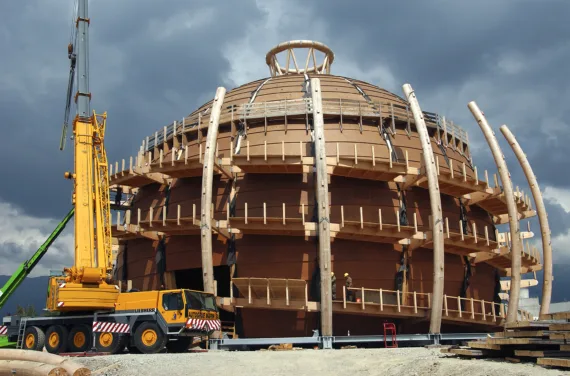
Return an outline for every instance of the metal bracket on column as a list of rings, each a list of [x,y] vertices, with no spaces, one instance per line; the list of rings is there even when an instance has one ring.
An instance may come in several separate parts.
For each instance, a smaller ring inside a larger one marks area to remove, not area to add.
[[[325,336],[321,337],[321,344],[320,348],[323,349],[333,349],[333,337],[331,336]]]

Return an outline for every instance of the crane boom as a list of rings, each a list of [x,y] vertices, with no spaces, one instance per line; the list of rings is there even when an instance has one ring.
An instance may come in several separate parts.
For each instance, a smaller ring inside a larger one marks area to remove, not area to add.
[[[77,68],[77,77],[78,89],[76,94],[77,114],[73,122],[74,148],[74,173],[66,172],[65,177],[74,181],[72,199],[75,209],[75,261],[72,267],[64,269],[65,277],[52,277],[50,281],[47,306],[48,310],[64,311],[113,308],[118,294],[118,287],[111,283],[112,259],[112,246],[108,172],[104,140],[107,114],[98,115],[90,112],[90,107],[88,47],[89,33],[88,0],[79,0],[77,11],[77,41],[69,49],[70,58]]]

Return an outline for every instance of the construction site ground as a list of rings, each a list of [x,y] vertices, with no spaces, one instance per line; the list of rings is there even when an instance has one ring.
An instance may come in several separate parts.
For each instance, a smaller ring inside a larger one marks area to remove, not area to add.
[[[319,350],[308,349],[285,351],[251,351],[247,352],[229,351],[211,351],[206,353],[162,354],[147,355],[139,354],[127,354],[74,359],[92,370],[92,375],[119,375],[132,376],[165,374],[174,375],[186,375],[196,373],[207,375],[212,374],[243,376],[260,375],[332,376],[337,375],[395,375],[418,376],[422,375],[469,376],[490,376],[494,375],[507,376],[540,375],[549,376],[569,374],[562,369],[549,369],[530,363],[521,363],[515,364],[504,361],[488,359],[460,359],[442,353],[439,348],[416,348]]]

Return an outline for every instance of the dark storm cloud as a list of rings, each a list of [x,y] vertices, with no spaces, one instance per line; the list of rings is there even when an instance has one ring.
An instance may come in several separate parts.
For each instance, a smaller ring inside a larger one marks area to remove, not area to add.
[[[542,187],[570,188],[564,171],[570,170],[566,149],[570,142],[569,111],[566,104],[570,102],[570,28],[566,20],[570,5],[567,1],[482,1],[476,2],[438,1],[378,2],[322,0],[300,4],[239,2],[102,0],[90,2],[90,56],[92,108],[99,112],[108,111],[107,149],[110,162],[135,154],[144,137],[188,113],[213,96],[217,86],[222,85],[231,65],[221,52],[227,47],[251,37],[250,44],[265,44],[258,49],[264,52],[274,44],[290,39],[320,38],[335,51],[337,68],[349,61],[365,73],[382,64],[394,78],[393,83],[372,82],[402,95],[400,86],[407,81],[416,89],[423,109],[443,113],[469,131],[475,161],[480,171],[496,172],[495,164],[478,127],[467,108],[467,101],[476,100],[493,126],[507,159],[514,184],[528,191],[524,174],[499,130],[500,124],[507,123],[527,154]],[[5,1],[0,4],[0,104],[3,145],[0,156],[4,162],[2,173],[12,178],[0,186],[0,199],[19,205],[32,215],[61,216],[69,205],[70,183],[62,178],[62,173],[73,166],[71,144],[63,154],[57,150],[64,106],[68,67],[66,52],[70,29],[72,1],[30,1],[25,2]],[[553,235],[563,232],[569,216],[554,202],[548,209],[561,218],[554,226]],[[252,29],[258,34],[275,35],[276,41],[249,34],[251,25],[265,25]],[[261,54],[258,63],[259,78],[267,74]],[[537,236],[539,232],[535,218],[532,226]]]
[[[223,45],[243,36],[244,30],[235,20],[260,17],[253,1],[232,2],[171,1],[165,2],[133,0],[111,1],[89,1],[90,19],[90,60],[92,108],[99,112],[108,111],[107,150],[110,162],[135,154],[144,137],[189,113],[199,104],[213,96],[217,86],[222,85],[222,74],[230,68],[221,53]],[[16,204],[32,215],[55,216],[66,211],[70,204],[71,184],[63,179],[63,172],[72,168],[73,159],[70,141],[64,153],[58,150],[59,140],[64,110],[69,64],[66,49],[69,41],[72,1],[36,1],[5,1],[0,3],[0,104],[2,139],[0,157],[3,161],[2,173],[5,178],[0,186],[0,199]]]

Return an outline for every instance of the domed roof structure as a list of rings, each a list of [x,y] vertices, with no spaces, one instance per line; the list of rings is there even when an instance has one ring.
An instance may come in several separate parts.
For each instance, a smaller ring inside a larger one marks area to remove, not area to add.
[[[434,277],[434,238],[423,146],[412,109],[406,99],[367,82],[330,74],[335,55],[325,44],[309,41],[291,41],[276,46],[265,56],[271,75],[227,91],[219,87],[213,100],[144,139],[138,155],[111,166],[111,184],[131,193],[128,204],[116,206],[124,212],[113,235],[120,245],[117,260],[117,276],[144,290],[160,287],[215,290],[227,320],[236,322],[241,337],[283,337],[311,335],[314,329],[337,334],[378,334],[378,317],[396,320],[400,332],[427,332],[427,323],[432,312]],[[424,111],[420,115],[426,126],[436,168],[443,215],[445,273],[440,321],[446,331],[459,330],[465,324],[488,329],[499,325],[505,313],[498,297],[500,290],[499,276],[510,274],[511,258],[506,250],[508,236],[499,233],[494,225],[506,222],[507,205],[496,178],[474,167],[466,131],[438,114]],[[525,272],[542,268],[537,252],[531,252],[521,262]],[[533,215],[528,199],[519,199],[517,209],[522,216]],[[330,310],[332,321],[319,323],[319,311]],[[331,282],[331,271],[339,278]]]

